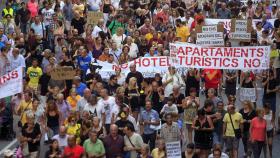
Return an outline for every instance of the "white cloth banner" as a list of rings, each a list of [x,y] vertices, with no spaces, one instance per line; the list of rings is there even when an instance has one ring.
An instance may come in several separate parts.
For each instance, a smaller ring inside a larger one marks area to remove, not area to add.
[[[263,69],[269,69],[269,62],[270,46],[239,47],[204,47],[197,45],[188,43],[184,43],[180,42],[181,43],[170,43],[170,56],[172,60],[173,64],[177,65],[180,67],[203,68],[224,69],[236,69],[240,70],[240,69],[244,70]]]
[[[14,95],[23,91],[23,71],[22,67],[18,67],[12,71],[0,77],[0,98],[3,98]]]
[[[166,142],[166,150],[167,158],[181,158],[181,148],[180,141],[175,141],[177,142]]]
[[[119,65],[115,64],[111,64],[106,62],[104,62],[97,60],[97,64],[103,67],[97,72],[105,79],[109,79],[109,77],[113,74],[115,74],[115,70],[119,68],[121,69],[121,73],[125,74],[125,75],[130,72],[129,67],[130,64],[135,64],[136,66],[136,70],[142,73],[145,78],[152,77],[157,73],[159,73],[162,75],[168,71],[168,67],[171,66],[171,62],[169,57],[167,56],[162,56],[158,57],[146,57],[138,58],[126,64]],[[180,74],[184,73],[186,70],[186,68],[182,67],[177,67],[177,72]]]
[[[240,88],[240,94],[239,92],[240,97],[240,101],[243,101],[248,100],[252,102],[256,102],[256,89],[254,88]]]
[[[231,19],[211,19],[207,18],[205,21],[206,25],[216,25],[220,22],[222,22],[224,24],[224,28],[229,32],[231,27]],[[256,23],[261,21],[261,19],[254,19],[252,20],[253,28],[256,28]],[[277,19],[269,19],[266,21],[270,22],[273,26],[274,25],[274,21]]]

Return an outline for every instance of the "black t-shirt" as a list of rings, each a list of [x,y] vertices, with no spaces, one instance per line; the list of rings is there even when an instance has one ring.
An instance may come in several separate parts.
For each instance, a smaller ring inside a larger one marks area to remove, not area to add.
[[[127,87],[125,90],[125,95],[127,98],[131,97],[131,99],[128,99],[128,103],[132,109],[139,108],[140,93],[139,93],[138,89],[130,89],[130,91]]]
[[[276,19],[274,22],[274,28],[280,28],[280,19]]]
[[[43,74],[39,80],[39,84],[41,85],[41,95],[44,96],[48,93],[48,84],[51,78],[52,77],[46,74]]]
[[[37,123],[36,122],[33,128],[33,131],[30,133],[29,134],[26,130],[28,127],[27,123],[25,124],[24,125],[22,129],[22,136],[29,138],[33,139],[32,140],[32,142],[28,142],[29,152],[33,152],[38,151],[39,148],[38,148],[40,145],[40,140],[35,142],[34,144],[33,141],[33,140],[37,138],[37,136],[41,134],[40,127],[41,126]]]
[[[29,19],[28,20],[30,13],[31,12],[27,9],[23,10],[25,9],[22,8],[18,10],[16,14],[16,17],[18,21],[22,23],[27,24],[27,23]]]
[[[253,118],[257,116],[256,111],[254,110],[250,111],[252,112],[246,113],[245,114],[243,107],[239,112],[242,116],[245,122],[245,120],[249,121],[247,120],[252,120]],[[250,123],[246,122],[243,123],[244,129],[244,131],[248,132],[250,127]]]
[[[135,72],[129,72],[126,79],[126,83],[129,83],[129,79],[132,77],[135,77],[137,79],[137,83],[138,87],[142,85],[141,84],[143,81],[143,77],[142,73],[141,73],[137,71]]]
[[[151,98],[150,98],[152,102],[153,107],[152,108],[158,112],[159,114],[163,106],[163,104],[160,99],[159,93],[158,92],[154,92],[154,90],[151,95]]]
[[[269,85],[268,89],[271,90],[275,89],[278,85],[278,83],[276,79],[271,79],[273,80],[269,80]],[[271,92],[267,94],[266,91],[267,93],[267,87],[266,89],[267,85],[265,85],[264,92],[264,98],[271,98],[276,97],[276,92]]]
[[[128,124],[129,124],[133,127],[134,127],[133,123],[131,121],[127,120],[119,120],[114,123],[119,127],[117,128],[122,128],[122,129]],[[122,130],[119,129],[118,132],[119,135],[124,136],[125,135]]]
[[[53,155],[52,150],[48,150],[45,154],[45,158],[52,158],[51,155]],[[55,157],[59,157],[60,154],[61,156],[61,152],[62,151],[58,150],[55,155],[57,156]]]
[[[85,22],[84,18],[81,17],[78,21],[77,19],[73,18],[71,22],[71,27],[72,25],[75,29],[79,30],[78,31],[79,36],[80,34],[84,33],[84,26],[86,22]]]
[[[171,94],[169,95],[174,97],[174,103],[177,105],[178,111],[179,114],[184,112],[184,109],[183,108],[178,106],[178,104],[182,104],[182,100],[185,98],[184,94],[180,93],[178,97],[176,97],[172,94],[174,93]]]

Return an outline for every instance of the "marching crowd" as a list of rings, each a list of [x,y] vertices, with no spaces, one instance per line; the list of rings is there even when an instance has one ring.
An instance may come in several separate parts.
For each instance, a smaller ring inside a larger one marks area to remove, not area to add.
[[[0,24],[0,77],[21,66],[24,72],[23,92],[0,100],[1,138],[13,138],[16,134],[19,144],[15,154],[17,158],[35,158],[44,156],[46,158],[163,158],[169,158],[173,151],[166,146],[169,143],[179,142],[180,156],[186,158],[236,158],[241,156],[259,158],[262,152],[265,157],[278,157],[273,154],[273,138],[277,132],[278,108],[276,99],[279,92],[280,66],[279,50],[280,46],[280,18],[279,1],[261,0],[246,1],[232,0],[37,0],[20,1],[16,0],[8,0],[3,2],[4,7]],[[96,60],[117,65],[125,64],[141,57],[169,56],[169,43],[180,42],[196,43],[196,27],[206,25],[206,19],[259,19],[251,33],[251,40],[247,42],[232,41],[228,36],[228,32],[225,28],[224,35],[225,47],[238,46],[271,46],[269,70],[254,70],[206,69],[189,68],[183,74],[179,74],[174,66],[170,66],[164,74],[157,73],[152,77],[147,77],[137,70],[137,65],[129,64],[129,74],[123,73],[121,68],[116,68],[115,73],[106,78],[98,73],[101,69]],[[256,88],[256,94],[261,93],[261,105],[257,105],[256,101],[244,100],[239,103],[238,88]],[[68,80],[56,80],[50,76],[53,69],[64,66],[73,67],[76,76]],[[97,20],[95,24],[87,20],[90,12],[99,13],[104,17]],[[50,146],[44,154],[41,150],[41,139]],[[18,118],[17,129],[13,129],[14,118]],[[6,157],[13,157],[13,153],[8,151],[4,153]],[[244,144],[242,152],[238,152],[240,143]],[[275,19],[273,24],[268,19]],[[0,87],[0,93],[5,93]]]

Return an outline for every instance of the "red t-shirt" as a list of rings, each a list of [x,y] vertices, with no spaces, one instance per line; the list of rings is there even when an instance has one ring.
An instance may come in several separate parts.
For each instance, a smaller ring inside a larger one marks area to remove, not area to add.
[[[253,120],[252,118],[251,125],[251,138],[256,141],[265,141],[266,135],[266,121],[264,120],[260,121],[256,116]]]
[[[70,156],[67,158],[81,158],[81,156],[82,156],[84,152],[84,148],[82,147],[83,146],[77,145],[71,148],[68,146],[64,148],[63,156]]]
[[[207,89],[212,88],[217,89],[220,82],[220,80],[222,76],[221,70],[215,69],[204,69],[202,75],[204,77],[205,81],[205,88]]]

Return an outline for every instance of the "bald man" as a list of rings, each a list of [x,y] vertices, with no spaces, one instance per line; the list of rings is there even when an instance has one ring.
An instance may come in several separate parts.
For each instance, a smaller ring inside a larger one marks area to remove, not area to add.
[[[52,139],[56,139],[58,141],[59,147],[61,150],[62,152],[65,146],[66,147],[68,144],[68,139],[69,135],[66,134],[66,128],[65,126],[61,126],[59,130],[59,134],[56,135],[52,137]]]
[[[109,158],[122,157],[124,145],[124,140],[122,136],[118,134],[118,126],[114,124],[113,123],[110,127],[110,134],[105,137],[103,141],[105,149],[106,149],[106,158]]]
[[[64,150],[62,157],[67,158],[78,158],[83,157],[84,153],[84,148],[81,146],[76,144],[76,136],[72,135],[69,135],[68,140],[67,138],[68,146],[65,147]]]

